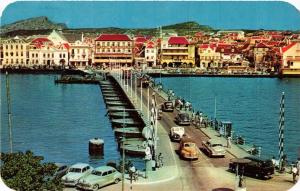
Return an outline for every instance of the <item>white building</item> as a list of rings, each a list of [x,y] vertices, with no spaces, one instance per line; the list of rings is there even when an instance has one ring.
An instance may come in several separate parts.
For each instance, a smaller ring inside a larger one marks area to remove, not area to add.
[[[147,64],[149,67],[156,66],[157,56],[157,48],[154,42],[150,41],[148,41],[145,50],[145,59],[147,63]]]

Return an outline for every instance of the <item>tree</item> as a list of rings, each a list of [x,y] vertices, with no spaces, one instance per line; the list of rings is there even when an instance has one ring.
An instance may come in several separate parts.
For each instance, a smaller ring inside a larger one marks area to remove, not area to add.
[[[2,162],[1,171],[1,176],[7,186],[13,189],[17,190],[28,191],[57,190],[62,190],[62,185],[59,179],[53,178],[55,179],[48,179],[45,177],[53,176],[55,171],[57,167],[54,163],[43,163],[41,162],[44,158],[40,156],[34,156],[33,152],[29,151],[24,152],[26,153],[21,152],[11,153],[1,153],[0,158]]]

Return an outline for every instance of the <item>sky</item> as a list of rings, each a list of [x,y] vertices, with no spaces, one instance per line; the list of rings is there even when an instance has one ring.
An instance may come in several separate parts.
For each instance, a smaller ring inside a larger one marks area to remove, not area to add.
[[[284,30],[300,30],[300,12],[293,6],[285,2],[275,1],[255,2],[251,1],[247,2],[236,2],[232,1],[222,2],[211,1],[211,2],[204,1],[200,2],[190,1],[132,1],[127,2],[121,1],[97,1],[79,1],[75,2],[65,1],[37,1],[33,2],[27,1],[17,2],[8,5],[2,14],[1,21],[1,25],[8,24],[23,19],[40,16],[46,16],[51,20],[55,22],[65,23],[70,28],[85,28],[108,27],[137,28],[148,28],[188,21],[195,21],[201,24],[210,26],[216,29],[261,29]]]

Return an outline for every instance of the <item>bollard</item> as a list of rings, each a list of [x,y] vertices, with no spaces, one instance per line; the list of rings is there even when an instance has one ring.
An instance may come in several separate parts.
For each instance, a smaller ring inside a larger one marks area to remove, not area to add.
[[[104,154],[104,140],[99,138],[93,138],[95,139],[90,139],[89,142],[89,155],[94,156],[103,156]]]

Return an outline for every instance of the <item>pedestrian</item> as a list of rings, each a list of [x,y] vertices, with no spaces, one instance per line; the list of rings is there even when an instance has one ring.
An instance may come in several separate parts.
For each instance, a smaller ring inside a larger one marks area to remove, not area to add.
[[[293,183],[296,183],[296,178],[298,171],[297,167],[295,166],[297,165],[293,165],[292,169]]]
[[[229,137],[231,136],[227,137],[227,148],[231,148],[231,137]]]

